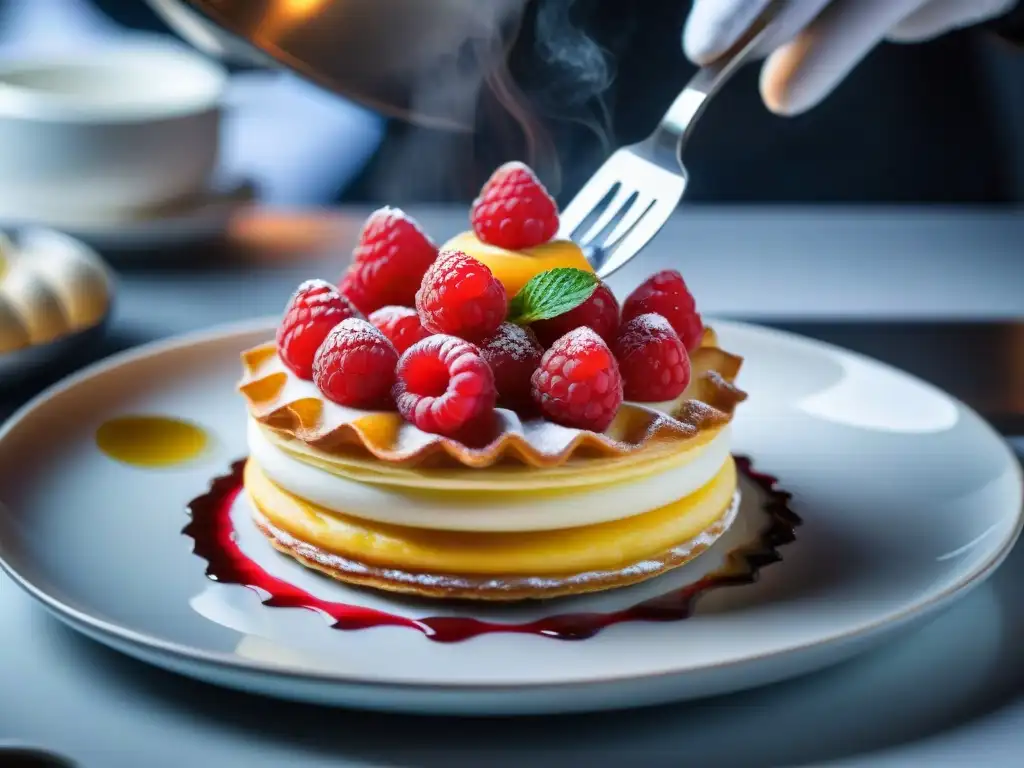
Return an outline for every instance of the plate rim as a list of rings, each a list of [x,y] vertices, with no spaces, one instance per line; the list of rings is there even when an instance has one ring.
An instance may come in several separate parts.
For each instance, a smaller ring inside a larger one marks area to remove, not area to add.
[[[745,665],[787,659],[811,649],[859,642],[885,630],[896,629],[939,608],[955,596],[981,583],[1004,562],[1024,529],[1024,496],[1012,530],[997,551],[947,588],[885,614],[846,632],[736,659],[686,666],[677,665],[646,673],[605,674],[581,680],[498,683],[485,681],[427,682],[313,670],[242,659],[230,653],[202,649],[131,628],[119,622],[100,618],[67,604],[8,563],[0,541],[0,568],[13,582],[57,618],[85,636],[110,638],[114,648],[135,647],[143,654],[137,659],[156,654],[209,668],[229,667],[232,672],[306,683],[352,686],[359,688],[482,692],[583,688],[621,683],[633,683],[720,671]],[[125,365],[193,346],[221,342],[263,330],[272,333],[278,316],[263,316],[214,326],[152,341],[112,355],[94,363],[48,387],[16,410],[0,427],[0,444],[30,413],[44,406],[49,400],[89,380]],[[1005,439],[971,407],[925,380],[874,358],[799,334],[745,322],[709,318],[709,325],[773,338],[778,341],[842,353],[899,374],[941,394],[978,419],[1006,453],[1024,495],[1024,467]],[[8,507],[1,501],[0,510]]]

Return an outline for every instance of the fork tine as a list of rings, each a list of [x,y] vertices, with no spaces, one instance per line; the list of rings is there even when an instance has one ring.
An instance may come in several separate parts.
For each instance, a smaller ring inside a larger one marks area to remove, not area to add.
[[[714,61],[700,68],[675,99],[651,135],[642,141],[619,149],[605,162],[563,213],[559,235],[571,237],[579,232],[585,220],[594,219],[583,245],[590,252],[587,257],[602,278],[611,274],[637,253],[661,228],[676,208],[687,186],[687,175],[681,159],[682,150],[709,99],[716,94],[735,72],[754,57],[763,39],[772,32],[787,0],[768,0],[747,30],[731,49]],[[613,229],[602,245],[593,246],[594,239],[601,236],[608,227]],[[624,190],[627,182],[636,192],[626,200]],[[594,210],[600,200],[602,204],[600,212]]]
[[[612,250],[620,241],[624,239],[656,203],[656,199],[641,197],[638,191],[637,196],[632,205],[625,213],[614,229],[607,235],[602,247]]]
[[[612,193],[614,186],[618,183],[614,176],[609,175],[606,170],[610,163],[610,159],[584,186],[560,215],[560,224],[558,237],[572,240],[573,235],[594,212],[597,207]]]
[[[618,269],[650,241],[674,212],[678,203],[678,197],[656,198],[645,212],[634,224],[631,230],[616,243],[612,245],[598,271],[599,278],[605,278]]]
[[[633,206],[638,195],[637,191],[628,188],[622,184],[610,202],[594,223],[582,237],[577,238],[577,242],[583,247],[602,242],[613,227],[618,218],[627,215]]]

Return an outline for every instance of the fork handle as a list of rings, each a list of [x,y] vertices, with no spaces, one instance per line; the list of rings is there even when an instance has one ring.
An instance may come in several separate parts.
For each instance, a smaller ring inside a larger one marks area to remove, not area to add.
[[[752,58],[760,44],[768,34],[785,1],[777,0],[769,3],[748,29],[729,50],[712,63],[699,69],[669,108],[655,131],[645,142],[657,151],[672,151],[682,168],[682,152],[695,124],[712,96],[728,81],[733,74]]]

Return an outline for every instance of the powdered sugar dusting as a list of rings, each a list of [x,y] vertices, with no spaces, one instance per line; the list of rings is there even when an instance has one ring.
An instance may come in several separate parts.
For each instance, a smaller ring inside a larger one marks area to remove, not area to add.
[[[294,292],[293,296],[313,291],[330,290],[335,289],[332,285],[326,281],[318,278],[314,278],[303,281]]]
[[[354,576],[370,577],[387,582],[433,590],[487,592],[515,592],[528,591],[540,597],[546,592],[560,592],[568,588],[636,580],[652,576],[681,564],[712,546],[735,522],[740,507],[741,495],[737,489],[723,517],[693,538],[676,546],[659,556],[643,560],[617,570],[594,570],[571,575],[515,577],[496,577],[411,572],[397,569],[374,566],[327,551],[298,539],[270,523],[262,513],[253,509],[255,523],[282,546],[299,556],[326,569]]]
[[[484,349],[489,349],[517,361],[523,361],[534,357],[539,349],[539,345],[531,335],[530,331],[513,323],[505,322],[500,325],[498,329],[483,345]]]
[[[392,222],[402,221],[414,229],[428,242],[433,244],[433,240],[416,220],[400,208],[385,205],[372,213],[364,223],[361,236],[366,234],[372,228],[391,226]]]
[[[438,257],[429,269],[427,275],[424,279],[424,283],[436,283],[441,284],[456,280],[459,276],[458,267],[471,257],[462,251],[452,248],[440,250]]]
[[[375,326],[363,318],[347,318],[333,328],[326,338],[321,348],[327,350],[342,344],[356,344],[365,345],[378,344],[383,341],[390,345],[390,340]]]
[[[300,284],[292,296],[292,301],[301,294],[303,303],[307,308],[314,309],[322,305],[333,305],[338,301],[340,294],[335,286],[321,279],[310,279]]]
[[[581,326],[564,335],[557,343],[559,352],[571,356],[587,353],[596,345],[603,348],[607,348],[606,344],[596,332],[587,326]]]
[[[503,173],[509,173],[514,171],[524,173],[530,177],[533,181],[538,181],[538,177],[532,168],[522,161],[516,160],[512,160],[503,164],[498,170]]]
[[[626,333],[634,329],[652,334],[668,334],[675,335],[673,328],[664,316],[656,313],[646,313],[637,316],[629,321],[626,326]]]
[[[506,459],[531,466],[548,467],[561,465],[582,449],[590,457],[616,458],[639,450],[653,440],[672,441],[680,445],[706,429],[726,425],[745,394],[731,383],[742,361],[714,346],[700,347],[691,356],[693,374],[689,388],[676,400],[657,404],[624,402],[611,426],[603,433],[561,426],[538,416],[527,416],[502,408],[495,409],[493,431],[472,445],[422,431],[393,412],[373,412],[346,408],[324,399],[313,383],[292,374],[273,350],[273,345],[263,345],[243,353],[245,373],[239,389],[247,399],[251,415],[258,421],[294,439],[328,453],[348,450],[359,444],[371,455],[386,462],[417,464],[433,457],[476,468],[491,466]],[[570,339],[600,338],[587,328],[569,333]],[[362,426],[369,422],[376,424],[372,430]]]
[[[388,305],[375,310],[370,317],[372,321],[389,322],[400,318],[413,317],[417,317],[417,313],[413,308],[409,307],[393,305]]]
[[[615,353],[621,364],[631,360],[636,354],[641,353],[652,343],[661,344],[668,343],[677,345],[680,355],[685,354],[685,349],[671,325],[662,315],[655,313],[646,313],[637,316],[624,323],[620,329],[615,345]],[[648,375],[650,371],[643,371],[643,375]]]

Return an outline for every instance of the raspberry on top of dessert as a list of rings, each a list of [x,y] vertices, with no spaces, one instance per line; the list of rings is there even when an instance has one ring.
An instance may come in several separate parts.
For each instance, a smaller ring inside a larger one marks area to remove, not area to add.
[[[593,271],[581,248],[571,240],[555,238],[560,224],[556,203],[530,168],[519,162],[510,162],[498,168],[486,183],[472,205],[470,217],[471,228],[448,241],[442,249],[460,251],[483,263],[504,286],[509,297],[515,296],[536,274],[558,267],[568,267],[589,272]]]
[[[483,242],[511,250],[522,250],[549,242],[556,234],[560,222],[556,203],[529,167],[519,162],[510,162],[500,167],[484,185],[477,199],[473,202],[470,215],[473,230]]]
[[[372,213],[365,223],[353,255],[352,264],[341,278],[340,289],[360,311],[367,315],[387,305],[411,306],[425,271],[437,258],[438,250],[436,246],[413,219],[397,208],[384,207]]]
[[[497,170],[472,207],[472,232],[438,250],[411,216],[387,207],[370,216],[339,288],[315,279],[302,284],[289,302],[274,342],[244,352],[241,390],[249,409],[247,436],[250,452],[243,479],[256,524],[277,549],[335,578],[379,589],[439,597],[499,600],[556,596],[624,586],[678,567],[709,547],[736,518],[737,473],[730,452],[729,422],[745,394],[734,385],[742,360],[720,348],[715,332],[705,327],[681,274],[659,271],[621,301],[596,276],[574,243],[551,241],[558,228],[558,209],[528,167],[514,163]]]
[[[473,238],[482,248],[502,250],[502,259],[489,261],[453,247],[436,248],[417,222],[401,210],[385,207],[369,216],[339,288],[317,279],[302,283],[288,304],[273,347],[249,351],[242,388],[255,419],[318,447],[359,443],[376,457],[396,461],[418,461],[438,447],[467,466],[487,466],[507,455],[540,466],[567,460],[577,448],[591,447],[615,456],[637,450],[656,438],[698,439],[702,431],[727,423],[744,394],[732,385],[741,361],[719,348],[714,333],[706,329],[683,277],[671,269],[654,274],[621,302],[593,272],[572,242],[563,247],[583,261],[535,255],[558,231],[558,208],[531,170],[519,162],[498,168],[472,207]]]

